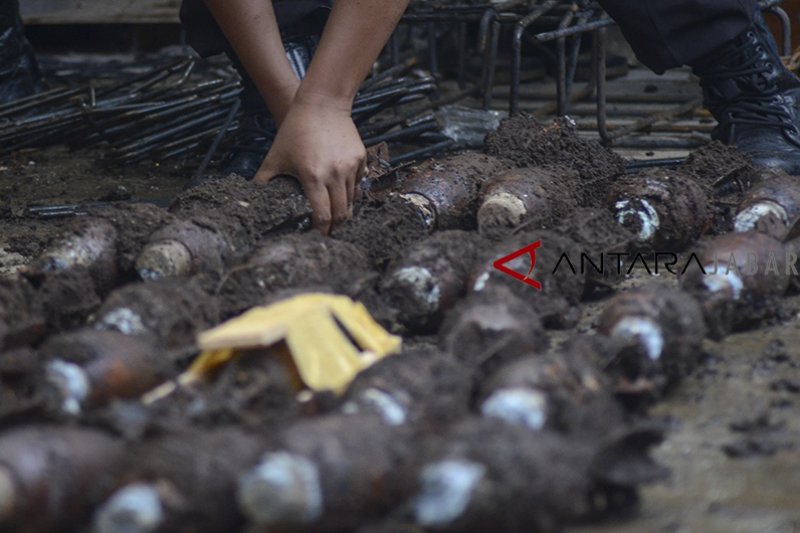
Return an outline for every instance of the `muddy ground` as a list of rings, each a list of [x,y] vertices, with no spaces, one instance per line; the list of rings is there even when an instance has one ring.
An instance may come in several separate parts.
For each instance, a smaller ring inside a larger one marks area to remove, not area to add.
[[[734,333],[717,342],[706,340],[702,365],[646,411],[650,420],[665,423],[669,430],[652,455],[672,472],[668,480],[643,488],[639,508],[605,514],[573,527],[572,532],[800,531],[800,478],[796,466],[800,456],[800,418],[795,409],[800,393],[800,295],[783,299],[768,321],[748,331]],[[79,273],[65,285],[84,288],[75,309],[48,313],[47,330],[28,343],[34,350],[46,345],[48,337],[86,322],[125,333],[116,312],[128,305],[142,317],[151,342],[164,347],[166,376],[184,367],[191,357],[194,334],[255,304],[272,301],[300,288],[338,291],[362,300],[384,326],[406,337],[407,346],[435,352],[435,333],[445,314],[431,309],[424,332],[415,330],[419,318],[404,320],[377,288],[385,271],[402,266],[403,253],[426,236],[426,219],[407,204],[378,196],[363,199],[363,213],[339,231],[334,245],[322,237],[296,236],[294,226],[272,228],[262,235],[254,225],[235,243],[239,248],[221,272],[194,272],[190,279],[166,280],[143,291],[133,272],[133,257],[117,257],[122,271],[107,288]],[[15,279],[19,268],[33,263],[52,241],[78,222],[73,218],[42,219],[31,216],[26,207],[94,202],[163,201],[178,195],[191,173],[186,168],[153,166],[119,169],[104,165],[96,153],[73,154],[57,148],[19,153],[0,164],[0,277]],[[336,401],[323,397],[302,404],[291,398],[283,368],[256,364],[245,358],[226,370],[202,399],[183,392],[152,413],[161,425],[195,424],[202,428],[233,423],[249,429],[281,427],[299,416],[329,411]],[[601,208],[603,190],[623,168],[621,160],[595,146],[576,145],[562,122],[518,134],[490,137],[488,153],[498,157],[511,152],[506,165],[562,164],[563,150],[570,151],[572,167],[584,181],[580,195],[583,208]],[[552,351],[579,334],[594,332],[599,314],[615,291],[637,287],[653,280],[638,270],[625,278],[588,281],[588,286],[545,288],[561,298],[542,315]],[[687,168],[710,194],[719,180],[735,184],[748,163],[715,146]],[[119,411],[86,414],[86,424],[110,428],[136,441],[149,423],[123,409]],[[47,399],[34,396],[30,405],[6,389],[11,407],[0,413],[3,426],[24,424],[26,418],[53,419]],[[463,375],[435,383],[450,400],[434,409],[433,422],[446,425],[459,416],[468,392],[459,388]],[[190,221],[222,234],[231,227],[196,208],[205,193],[184,195],[177,212],[191,212]],[[722,232],[731,219],[729,211],[741,193],[733,186],[719,194],[714,219],[703,228],[706,233]],[[0,369],[15,376],[14,364],[30,365],[28,348],[14,350]],[[38,306],[76,304],[69,294],[50,296],[34,278],[37,291],[44,293]],[[455,374],[459,362],[446,358],[420,365],[420,369]],[[148,309],[149,298],[175,307],[169,321],[157,321],[158,305]],[[246,217],[253,195],[232,196],[239,217]],[[299,248],[305,261],[290,270],[280,267],[282,254],[293,258]],[[496,359],[475,367],[478,376],[489,374],[504,361]],[[523,328],[539,342],[542,324],[511,325]],[[498,245],[476,238],[477,255]],[[515,300],[507,305],[518,314],[527,308]],[[509,284],[517,294],[527,287]],[[675,279],[659,278],[660,282],[675,285]],[[297,216],[304,208],[297,202]]]

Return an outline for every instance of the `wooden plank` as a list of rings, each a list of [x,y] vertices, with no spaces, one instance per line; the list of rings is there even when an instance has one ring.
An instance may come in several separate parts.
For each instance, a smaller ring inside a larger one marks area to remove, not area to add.
[[[21,14],[26,24],[94,24],[117,23],[177,23],[180,0],[23,0],[21,4]]]

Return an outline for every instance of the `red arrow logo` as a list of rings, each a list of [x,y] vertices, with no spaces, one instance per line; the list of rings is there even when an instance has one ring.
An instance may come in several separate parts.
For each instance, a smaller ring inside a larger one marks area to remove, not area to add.
[[[533,272],[536,262],[536,250],[542,245],[542,241],[537,241],[495,261],[493,267],[507,275],[508,275],[541,291],[542,287],[541,283],[530,278],[530,276]],[[523,275],[507,267],[506,264],[526,254],[530,255],[530,261],[531,265],[527,275]]]

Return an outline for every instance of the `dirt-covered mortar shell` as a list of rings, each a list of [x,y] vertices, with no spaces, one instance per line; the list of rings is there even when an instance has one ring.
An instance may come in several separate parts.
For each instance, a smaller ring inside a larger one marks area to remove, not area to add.
[[[710,222],[711,213],[708,209],[709,199],[700,185],[695,182],[693,178],[676,170],[653,169],[616,181],[609,196],[609,206],[613,212],[618,223],[636,235],[639,246],[669,253],[679,251],[698,238]]]

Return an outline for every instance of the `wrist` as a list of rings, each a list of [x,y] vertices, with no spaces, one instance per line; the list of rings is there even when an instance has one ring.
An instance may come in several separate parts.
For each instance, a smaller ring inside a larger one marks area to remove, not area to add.
[[[354,95],[346,94],[336,94],[321,90],[306,87],[302,83],[294,98],[293,105],[301,105],[308,106],[323,107],[329,110],[336,110],[350,114],[352,111]]]

